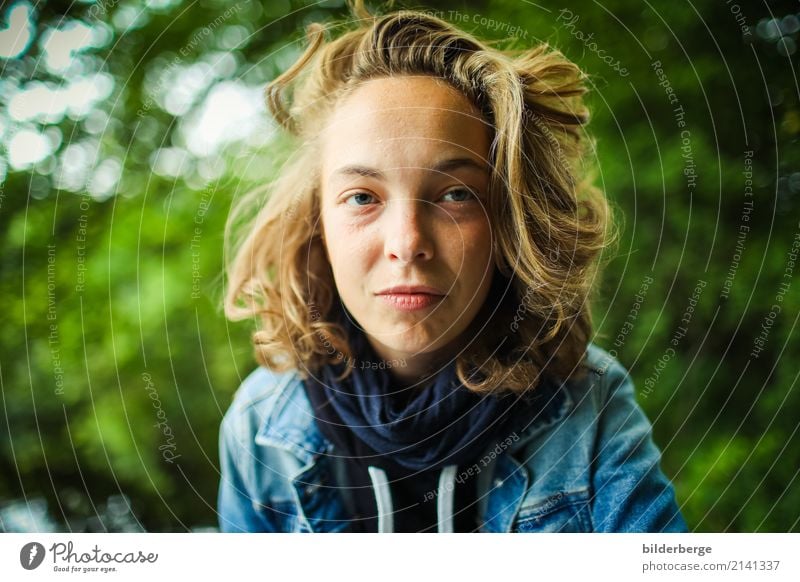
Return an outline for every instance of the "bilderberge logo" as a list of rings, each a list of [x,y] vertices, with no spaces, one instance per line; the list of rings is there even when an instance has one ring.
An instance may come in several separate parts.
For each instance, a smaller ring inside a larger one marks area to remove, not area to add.
[[[45,549],[43,545],[37,542],[29,542],[23,546],[20,552],[20,562],[23,568],[27,570],[32,570],[38,567],[43,562],[45,555]]]

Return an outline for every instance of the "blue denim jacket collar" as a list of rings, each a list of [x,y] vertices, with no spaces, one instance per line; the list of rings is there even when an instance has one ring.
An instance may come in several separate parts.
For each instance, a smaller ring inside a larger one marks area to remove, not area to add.
[[[278,394],[275,404],[268,416],[264,418],[255,437],[255,444],[280,448],[293,454],[303,465],[299,472],[291,477],[301,512],[299,516],[309,531],[315,531],[313,515],[309,508],[314,493],[322,486],[331,485],[320,480],[332,472],[326,470],[332,445],[321,433],[315,424],[313,411],[303,388],[301,378],[296,374],[290,374],[277,388]],[[544,402],[539,412],[512,445],[494,457],[478,481],[478,498],[484,500],[480,507],[484,511],[483,532],[509,532],[523,499],[530,480],[527,469],[512,457],[513,453],[542,431],[559,422],[570,412],[574,404],[568,391],[558,384],[544,381],[535,393]]]
[[[281,448],[295,455],[305,465],[312,463],[316,456],[329,452],[333,445],[322,436],[315,423],[313,412],[302,385],[302,381],[297,374],[290,374],[278,387],[279,394],[270,414],[264,419],[255,437],[256,444]]]

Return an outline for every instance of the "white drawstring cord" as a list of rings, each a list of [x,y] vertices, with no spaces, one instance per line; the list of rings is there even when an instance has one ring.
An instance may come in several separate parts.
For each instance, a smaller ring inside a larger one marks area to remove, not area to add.
[[[368,471],[373,484],[378,512],[378,533],[389,533],[393,532],[393,510],[390,490],[386,473],[382,470],[373,466],[369,466]]]
[[[448,465],[441,471],[439,480],[437,500],[438,533],[454,533],[453,513],[455,480],[457,465]],[[378,513],[378,533],[390,533],[394,531],[393,516],[393,508],[390,490],[386,473],[382,469],[369,465],[368,470],[374,489]]]
[[[438,533],[454,533],[453,516],[454,494],[454,485],[457,468],[457,465],[449,465],[444,468],[440,474],[437,508],[438,528]]]

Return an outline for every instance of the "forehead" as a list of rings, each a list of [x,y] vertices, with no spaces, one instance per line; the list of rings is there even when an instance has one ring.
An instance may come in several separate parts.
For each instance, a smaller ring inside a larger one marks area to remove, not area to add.
[[[427,76],[399,76],[375,79],[365,82],[339,102],[330,116],[322,133],[323,166],[328,172],[338,164],[355,161],[393,166],[418,163],[439,151],[445,150],[457,153],[469,153],[480,159],[487,159],[489,144],[489,128],[479,111],[465,95],[442,80]]]

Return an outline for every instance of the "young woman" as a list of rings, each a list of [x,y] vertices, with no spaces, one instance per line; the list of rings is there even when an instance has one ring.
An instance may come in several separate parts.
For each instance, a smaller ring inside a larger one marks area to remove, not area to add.
[[[256,211],[248,199],[238,209],[254,215],[230,265],[226,311],[231,318],[256,317],[260,326],[253,339],[260,367],[244,381],[222,423],[220,445],[222,473],[218,504],[221,531],[314,532],[388,532],[685,531],[671,486],[659,467],[660,455],[625,368],[590,340],[592,328],[588,302],[600,256],[611,240],[608,203],[586,179],[582,73],[560,53],[543,45],[518,54],[497,50],[431,15],[405,11],[374,17],[355,1],[356,27],[330,41],[322,27],[312,25],[310,46],[296,64],[268,86],[268,102],[276,118],[296,139],[296,153],[269,188],[267,202]]]

